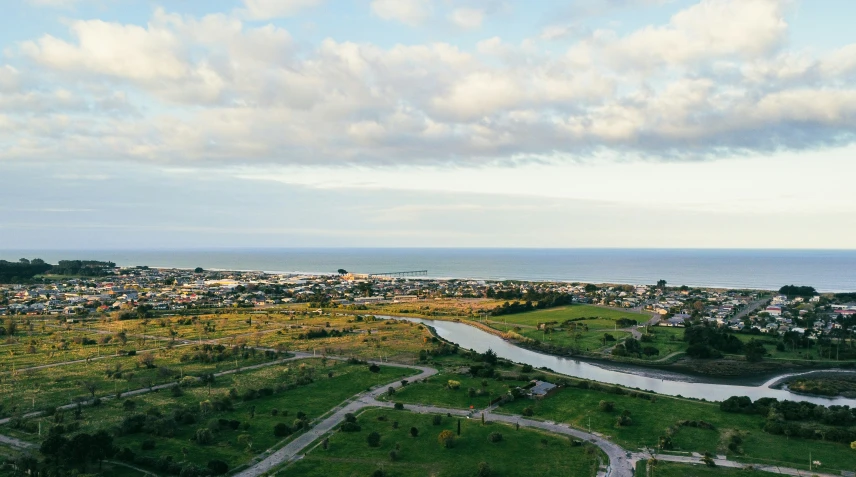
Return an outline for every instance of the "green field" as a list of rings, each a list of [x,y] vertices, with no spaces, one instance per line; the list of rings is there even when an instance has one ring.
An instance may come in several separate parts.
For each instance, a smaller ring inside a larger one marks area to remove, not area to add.
[[[552,322],[562,323],[567,320],[583,318],[596,318],[588,322],[594,324],[589,326],[594,330],[594,327],[612,329],[613,325],[612,321],[621,318],[635,319],[640,323],[644,323],[651,319],[650,315],[590,305],[579,304],[515,314],[505,315],[491,318],[495,321],[535,326],[539,323]]]
[[[640,449],[646,446],[656,446],[660,435],[665,435],[667,427],[675,426],[679,420],[702,420],[714,425],[714,430],[681,426],[672,438],[674,450],[726,454],[735,459],[763,459],[789,466],[798,466],[807,461],[809,452],[828,467],[838,469],[850,469],[856,467],[856,452],[844,444],[779,436],[766,433],[761,430],[764,420],[761,416],[720,412],[718,403],[706,403],[657,395],[653,401],[572,386],[561,390],[551,397],[538,401],[522,399],[504,405],[499,412],[521,415],[527,407],[532,409],[536,418],[570,423],[576,427],[600,432],[627,449]],[[728,450],[726,436],[732,430],[740,431],[742,438],[742,455]],[[632,425],[616,428],[616,419],[623,410],[630,410]],[[599,410],[600,400],[615,402],[614,412],[604,412]]]
[[[704,465],[694,465],[660,461],[652,469],[648,469],[649,465],[649,461],[640,461],[637,465],[636,476],[641,477],[655,476],[660,477],[726,477],[756,475],[758,476],[767,475],[771,475],[769,473],[745,469],[720,467],[711,468]]]
[[[445,429],[456,433],[458,419],[443,416],[441,425],[432,425],[432,416],[392,410],[369,410],[357,417],[362,431],[351,433],[336,433],[330,438],[328,451],[318,446],[302,459],[277,474],[311,477],[344,476],[367,476],[379,468],[391,475],[403,477],[413,476],[462,477],[475,475],[480,462],[488,463],[493,475],[506,476],[522,475],[583,477],[595,475],[600,451],[587,450],[584,446],[572,447],[571,440],[566,437],[494,423],[482,426],[478,420],[461,419],[461,436],[456,438],[454,448],[444,448],[438,442],[438,434]],[[380,446],[370,448],[365,438],[373,430],[381,435]],[[489,442],[488,436],[495,432],[502,434],[501,442]],[[410,427],[416,427],[419,431],[418,437],[410,437]],[[391,459],[389,453],[398,447],[396,460]]]
[[[168,417],[174,410],[187,409],[196,412],[195,423],[176,425],[173,435],[154,436],[144,432],[119,436],[115,443],[119,448],[128,447],[139,456],[161,457],[168,454],[178,461],[185,461],[205,465],[213,453],[233,467],[242,464],[258,453],[277,444],[282,438],[274,436],[273,427],[281,422],[291,425],[299,412],[305,413],[310,421],[323,415],[348,398],[375,385],[405,378],[415,372],[410,369],[381,366],[380,373],[371,373],[366,365],[354,365],[331,360],[309,359],[264,368],[250,372],[224,376],[216,380],[209,393],[206,386],[185,387],[182,396],[174,396],[169,389],[127,399],[108,401],[100,406],[83,408],[79,431],[92,433],[101,428],[114,429],[127,417],[135,413],[158,413]],[[294,382],[301,375],[312,375],[314,382],[268,396],[247,400],[243,398],[248,389],[273,388],[278,384]],[[200,412],[200,403],[227,396],[234,388],[238,398],[232,399],[233,410]],[[198,429],[208,427],[214,429],[214,441],[204,446],[189,442]],[[241,426],[238,430],[226,429],[211,424],[220,419],[241,421]],[[250,435],[251,448],[238,444],[237,437],[243,434]],[[143,450],[142,442],[155,439],[155,449]],[[55,419],[51,417],[41,418],[43,429],[50,427]],[[38,435],[17,433],[17,436],[37,441]],[[135,403],[133,412],[123,408],[128,400]],[[71,420],[70,412],[66,412],[64,422]]]
[[[392,397],[386,399],[396,402],[419,404],[427,404],[444,407],[467,409],[471,406],[475,409],[486,408],[489,404],[490,400],[506,394],[511,386],[524,386],[529,381],[507,380],[499,381],[495,379],[481,378],[474,378],[456,373],[441,373],[428,379],[427,383],[411,384],[401,389]],[[450,389],[448,385],[449,380],[457,381],[461,386],[457,389]],[[469,393],[470,387],[475,391],[475,395],[471,397]]]

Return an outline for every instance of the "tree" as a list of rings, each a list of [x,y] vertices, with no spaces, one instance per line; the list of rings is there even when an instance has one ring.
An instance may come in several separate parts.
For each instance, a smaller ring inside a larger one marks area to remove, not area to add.
[[[661,290],[665,290],[667,283],[667,281],[663,279],[661,279],[657,281],[656,288],[660,289]]]
[[[341,268],[337,271],[339,275],[346,275],[348,273],[347,270]]]
[[[91,438],[92,450],[91,448],[92,457],[98,461],[100,470],[102,466],[103,460],[114,457],[117,448],[114,446],[113,437],[106,431],[102,429],[96,432]]]
[[[766,350],[761,342],[754,339],[751,339],[744,348],[747,361],[752,362],[760,362],[766,354]]]
[[[369,371],[373,373],[378,373],[380,372],[380,368],[379,366],[375,364],[371,364],[369,367]]]
[[[205,272],[203,271],[205,270],[201,267],[197,267],[194,269],[194,273],[198,273],[197,274]]]
[[[491,349],[489,348],[483,355],[483,360],[487,363],[491,365],[495,365],[497,361],[497,356],[495,352]]]
[[[274,426],[274,437],[284,437],[289,435],[292,433],[292,429],[288,425],[284,423],[279,423]]]
[[[419,432],[418,428],[414,427],[411,427],[410,429],[410,433],[411,437],[418,437],[419,433]],[[853,448],[856,449],[856,447]]]
[[[155,364],[155,357],[153,353],[149,352],[138,356],[137,360],[140,365],[146,367],[147,369],[151,369],[155,367],[154,362]]]
[[[224,461],[218,459],[214,459],[207,462],[207,467],[213,475],[222,475],[227,473],[229,469],[228,464]]]
[[[655,347],[651,346],[646,346],[642,349],[642,353],[646,355],[646,356],[650,356],[659,355],[659,351],[660,350]]]
[[[85,381],[83,384],[84,389],[86,389],[90,394],[93,399],[94,397],[98,387],[96,381]]]
[[[370,433],[369,433],[366,438],[367,442],[370,447],[377,447],[380,445],[381,435],[374,431]]]
[[[367,281],[367,282],[360,283],[357,287],[360,292],[362,292],[363,296],[368,297],[372,295],[373,291],[373,285],[372,283]]]
[[[452,431],[448,430],[443,430],[438,436],[438,442],[445,448],[450,448],[454,447],[455,439],[455,435]]]

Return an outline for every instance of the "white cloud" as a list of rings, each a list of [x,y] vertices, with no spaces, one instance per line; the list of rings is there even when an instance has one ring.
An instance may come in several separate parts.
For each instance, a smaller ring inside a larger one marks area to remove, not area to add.
[[[735,56],[749,58],[759,57],[781,47],[786,37],[787,25],[784,19],[783,0],[702,0],[701,2],[675,14],[667,26],[649,26],[622,38],[603,34],[600,46],[618,63],[627,63],[646,68],[655,68],[662,64],[677,64],[724,56]]]
[[[856,138],[853,44],[823,55],[786,49],[781,40],[787,33],[779,4],[768,0],[704,0],[673,15],[667,22],[622,35],[602,30],[570,42],[566,49],[544,48],[538,40],[511,42],[493,36],[470,46],[440,43],[387,46],[328,38],[314,45],[293,39],[290,32],[272,25],[250,26],[232,13],[197,17],[156,10],[145,26],[89,19],[68,21],[69,39],[47,35],[10,47],[10,65],[0,66],[0,104],[15,132],[6,134],[0,157],[32,159],[57,156],[197,163],[246,162],[305,164],[490,164],[591,158],[604,149],[663,159],[702,159],[738,151],[774,151],[850,143]],[[733,33],[725,19],[740,16],[741,26]],[[51,82],[61,76],[62,87]]]
[[[421,24],[431,16],[432,8],[430,0],[372,0],[370,6],[372,12],[379,17],[385,20],[392,20],[401,22],[410,26],[416,26]]]
[[[472,8],[456,8],[449,15],[450,21],[460,28],[470,30],[478,29],[481,25],[485,14],[484,10]]]
[[[265,20],[292,16],[305,9],[320,5],[326,0],[243,0],[244,6],[243,14],[249,19],[256,20]]]

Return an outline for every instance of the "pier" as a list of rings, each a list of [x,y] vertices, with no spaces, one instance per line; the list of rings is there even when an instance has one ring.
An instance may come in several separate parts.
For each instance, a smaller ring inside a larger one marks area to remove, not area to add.
[[[427,270],[416,270],[414,271],[404,271],[392,272],[370,273],[368,275],[369,278],[378,277],[401,278],[405,277],[422,276],[427,276],[428,272]]]

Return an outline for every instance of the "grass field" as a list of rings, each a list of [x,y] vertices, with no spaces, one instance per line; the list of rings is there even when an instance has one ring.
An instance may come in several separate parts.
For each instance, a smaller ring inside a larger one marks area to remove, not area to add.
[[[512,402],[502,407],[500,412],[520,414],[529,406],[535,412],[533,417],[570,423],[576,427],[600,432],[624,447],[630,449],[639,449],[645,446],[656,446],[659,436],[664,435],[667,427],[673,426],[680,420],[702,420],[714,425],[714,430],[686,427],[680,427],[672,438],[674,450],[727,454],[735,459],[746,458],[764,459],[790,466],[798,466],[807,461],[809,452],[828,467],[836,469],[851,469],[856,467],[856,453],[844,444],[771,435],[762,431],[763,417],[721,412],[717,403],[707,403],[660,396],[652,401],[588,389],[569,387],[546,399],[538,401],[523,399]],[[731,430],[741,431],[743,454],[735,454],[727,449],[725,436]],[[631,411],[632,426],[616,427],[616,419],[623,410]],[[615,402],[614,412],[604,412],[599,410],[600,400]]]
[[[535,326],[539,323],[552,322],[562,323],[566,320],[584,318],[596,318],[590,322],[595,325],[589,327],[594,329],[594,327],[612,329],[613,325],[612,321],[622,318],[634,319],[641,323],[648,322],[650,315],[595,306],[579,304],[529,312],[495,317],[493,320],[526,325]]]
[[[438,442],[438,434],[444,430],[456,432],[458,420],[444,416],[440,425],[432,425],[432,416],[392,410],[369,410],[357,417],[362,431],[353,433],[336,433],[330,438],[328,451],[318,446],[303,458],[276,475],[298,475],[308,477],[347,476],[367,476],[379,468],[391,475],[403,477],[413,476],[462,477],[475,475],[480,462],[488,463],[493,475],[505,476],[526,475],[582,477],[595,475],[599,451],[589,454],[583,446],[572,447],[570,440],[566,437],[493,423],[482,426],[478,420],[461,420],[461,436],[456,438],[454,448],[443,448]],[[365,437],[372,431],[381,434],[380,446],[369,447]],[[488,436],[494,432],[502,434],[501,442],[489,442]],[[419,431],[418,437],[410,437],[410,427],[416,427]],[[397,454],[396,460],[391,460],[389,453],[395,449]]]
[[[209,393],[207,387],[201,386],[185,388],[183,395],[177,397],[167,390],[126,399],[109,401],[97,407],[84,408],[79,424],[81,432],[93,432],[99,429],[111,429],[119,425],[124,418],[134,413],[158,412],[168,417],[174,409],[187,408],[198,411],[201,402],[227,395],[232,388],[238,396],[243,396],[248,389],[258,389],[291,382],[299,375],[311,372],[315,382],[265,397],[247,400],[241,398],[233,399],[234,410],[228,411],[211,411],[199,417],[196,423],[176,426],[174,435],[156,437],[143,433],[120,436],[115,440],[118,447],[128,447],[138,455],[171,456],[175,459],[205,465],[213,453],[233,467],[244,463],[257,453],[273,446],[283,438],[273,436],[273,427],[281,422],[291,425],[299,412],[304,412],[309,420],[318,418],[348,398],[375,385],[405,378],[414,372],[408,369],[382,366],[380,373],[371,373],[366,365],[353,365],[332,360],[310,359],[286,363],[244,373],[239,373],[218,378]],[[213,427],[215,438],[210,445],[204,446],[189,442],[198,428]],[[236,420],[243,424],[236,430],[218,428],[210,423],[219,419]],[[237,439],[242,434],[248,434],[253,447],[238,444]],[[157,442],[154,449],[144,450],[141,443],[153,439]],[[124,406],[129,399],[135,403],[134,411],[127,411]],[[53,418],[46,417],[42,419],[44,429],[50,426]],[[16,434],[37,442],[38,436],[34,434],[27,435]]]
[[[471,405],[476,409],[484,408],[488,406],[491,399],[507,394],[510,386],[524,386],[528,381],[505,380],[501,381],[484,378],[473,378],[468,375],[462,375],[457,373],[447,372],[430,377],[427,383],[411,384],[401,389],[392,397],[387,399],[395,402],[423,404],[462,409],[469,409]],[[450,389],[448,385],[449,379],[459,383],[459,389]],[[475,395],[470,397],[469,392],[471,388],[475,391]]]
[[[726,477],[756,475],[760,477],[764,475],[770,475],[769,473],[744,469],[720,467],[713,468],[702,465],[693,465],[659,461],[653,469],[648,469],[649,466],[647,461],[640,461],[637,465],[636,476],[641,477],[655,476],[658,477]]]

